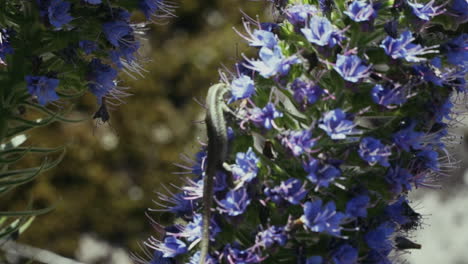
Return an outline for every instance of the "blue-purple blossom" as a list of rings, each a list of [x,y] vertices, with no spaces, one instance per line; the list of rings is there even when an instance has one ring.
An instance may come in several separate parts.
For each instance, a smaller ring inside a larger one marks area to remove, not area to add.
[[[340,42],[344,38],[341,34],[327,18],[318,16],[313,16],[309,21],[308,25],[304,28],[301,29],[301,31],[304,35],[308,41],[319,46],[323,47],[325,46],[329,47],[333,47]]]
[[[93,5],[101,4],[102,2],[102,0],[84,0],[85,2]]]
[[[348,216],[355,217],[363,217],[363,218],[367,217],[367,208],[370,201],[370,197],[366,195],[360,195],[353,198],[347,202],[346,207],[346,211],[345,211]]]
[[[303,163],[304,170],[308,173],[307,178],[309,180],[313,183],[317,185],[316,190],[320,187],[328,187],[330,183],[334,181],[334,180],[341,175],[341,171],[333,165],[327,164],[322,164],[319,160],[315,159],[311,159],[308,163]]]
[[[59,84],[59,80],[54,78],[49,78],[45,76],[31,76],[29,75],[25,77],[28,91],[32,96],[36,96],[37,100],[38,100],[39,104],[44,105],[51,101],[55,101],[59,99],[59,97],[55,91]]]
[[[429,21],[433,17],[440,14],[444,11],[441,6],[434,6],[435,1],[431,0],[425,4],[417,3],[418,2],[411,3],[413,2],[407,2],[413,13],[415,15],[420,19],[425,21]]]
[[[139,0],[139,5],[138,3],[140,10],[144,13],[147,20],[151,20],[153,16],[157,14],[161,14],[162,17],[168,17],[174,16],[173,13],[175,6],[169,3],[164,0]]]
[[[117,21],[107,22],[103,24],[102,29],[103,27],[103,32],[107,40],[115,47],[119,47],[125,43],[123,40],[124,38],[125,37],[132,34],[133,30],[130,26],[126,21],[118,20]]]
[[[250,146],[246,153],[240,152],[236,154],[236,162],[231,168],[232,173],[234,177],[235,181],[240,183],[240,185],[251,182],[253,179],[257,177],[258,169],[258,165],[259,159],[253,151]]]
[[[364,237],[368,247],[384,255],[388,255],[388,254],[392,249],[392,242],[389,237],[395,232],[395,225],[390,222],[384,222],[374,229],[366,233]]]
[[[312,5],[306,4],[297,4],[295,5],[290,5],[284,12],[288,21],[293,25],[303,27],[305,24],[308,18],[317,13],[318,11],[316,7]]]
[[[308,258],[307,257],[305,264],[322,264],[323,262],[323,258],[320,256],[312,256]]]
[[[340,225],[345,216],[343,213],[336,211],[336,207],[334,202],[332,201],[329,202],[322,207],[322,200],[319,199],[312,202],[306,202],[304,205],[304,214],[301,218],[301,220],[311,231],[315,232],[326,233],[335,236],[340,236],[341,229],[342,229]]]
[[[439,156],[438,152],[430,148],[426,148],[418,152],[416,156],[419,166],[422,166],[423,169],[430,169],[434,171],[439,171],[440,169],[440,165],[438,160]]]
[[[0,29],[0,65],[3,64],[5,64],[4,60],[6,59],[6,55],[9,54],[13,54],[13,50],[14,51],[10,44],[9,40],[11,32],[11,30],[7,29]]]
[[[198,264],[200,263],[200,259],[201,253],[202,252],[198,251],[192,255],[190,259],[188,264]],[[209,255],[208,255],[205,261],[205,264],[217,264],[219,263],[216,259]],[[172,261],[171,263],[167,263],[169,264],[173,264]]]
[[[312,132],[308,129],[303,130],[299,130],[293,131],[290,130],[285,133],[281,140],[282,145],[289,149],[294,156],[298,157],[302,154],[310,152],[315,145],[317,140],[312,138]]]
[[[412,221],[410,213],[414,212],[408,204],[408,202],[405,197],[402,196],[395,202],[385,207],[384,211],[386,216],[387,216],[393,221],[400,225],[403,225],[408,223]]]
[[[294,92],[293,97],[296,101],[297,102],[301,104],[312,104],[316,102],[324,93],[324,90],[322,89],[317,85],[311,82],[307,82],[302,80],[298,78],[294,80],[295,81],[291,84],[291,88]]]
[[[79,46],[85,53],[85,54],[89,55],[90,54],[98,49],[98,44],[96,42],[88,40],[83,40],[79,42]]]
[[[367,3],[366,1],[360,0],[354,0],[348,7],[347,11],[343,12],[347,15],[354,21],[357,22],[369,21],[373,20],[376,16],[376,12],[373,7],[372,3]]]
[[[172,260],[169,258],[167,258],[163,257],[163,253],[161,251],[155,250],[154,250],[153,256],[149,263],[150,264],[172,264]]]
[[[92,93],[98,98],[98,102],[101,103],[103,97],[107,95],[116,85],[114,80],[116,79],[117,75],[117,71],[108,65],[104,64],[98,59],[94,59],[89,63],[90,72],[88,76],[89,81],[88,86]]]
[[[357,263],[358,255],[358,250],[348,244],[343,244],[332,252],[332,256],[333,262],[335,264],[355,264]]]
[[[366,66],[363,62],[358,56],[354,55],[342,55],[338,54],[337,57],[336,63],[334,67],[335,71],[337,71],[345,80],[350,82],[357,83],[361,79],[368,77],[370,73],[371,66]]]
[[[440,123],[441,122],[442,122],[444,118],[448,120],[450,120],[452,119],[451,115],[453,114],[452,109],[454,105],[453,104],[450,100],[450,98],[447,98],[443,103],[435,105],[433,105],[431,106],[435,109],[433,110],[435,117],[435,121]]]
[[[202,234],[202,222],[203,224],[202,215],[200,214],[195,214],[191,222],[190,222],[184,227],[183,227],[181,231],[176,234],[179,237],[184,237],[190,242],[194,241],[201,238]],[[210,240],[214,240],[215,237],[221,230],[213,218],[212,218],[210,222]]]
[[[407,169],[398,166],[394,167],[391,167],[388,171],[385,177],[385,180],[391,185],[391,189],[395,194],[399,194],[404,191],[408,191],[412,189],[410,182],[413,178],[413,177]]]
[[[467,22],[468,18],[468,1],[466,0],[452,0],[451,2],[450,9],[450,13],[456,16],[457,16],[458,23],[462,24],[463,23]]]
[[[49,21],[49,23],[55,27],[55,28],[59,28],[68,23],[74,18],[69,14],[70,8],[70,3],[66,1],[58,0],[51,0],[47,8],[47,14]]]
[[[273,33],[271,31],[260,29],[256,29],[255,28],[253,32],[251,32],[250,24],[248,22],[244,22],[244,26],[248,35],[248,36],[242,35],[244,34],[238,33],[238,34],[246,40],[248,41],[249,46],[262,48],[260,47],[265,47],[269,49],[272,49],[277,46],[278,42],[277,36]]]
[[[405,128],[397,132],[393,135],[393,141],[397,146],[406,151],[409,152],[411,148],[415,150],[422,149],[421,138],[424,134],[423,132],[418,132],[414,131],[415,124],[413,123],[411,124]]]
[[[404,104],[407,100],[404,89],[400,87],[393,87],[393,88],[385,86],[385,87],[379,84],[377,84],[372,88],[371,93],[372,99],[375,103],[386,107],[390,109],[395,107],[395,105],[400,105]]]
[[[281,76],[285,75],[290,71],[291,65],[296,64],[300,62],[299,58],[295,55],[289,57],[285,57],[282,52],[280,46],[275,46],[271,49],[266,47],[262,47],[259,52],[259,56],[260,60],[247,60],[249,64],[244,66],[258,72],[262,77],[267,78],[278,74]]]
[[[169,236],[165,237],[164,242],[159,244],[160,245],[156,245],[156,250],[162,251],[164,259],[165,258],[172,258],[178,255],[186,253],[188,251],[187,247],[184,242],[172,236]]]
[[[253,80],[248,76],[243,74],[238,78],[234,79],[231,83],[231,93],[232,97],[230,98],[229,103],[242,99],[249,98],[255,93],[255,88]]]
[[[226,259],[226,263],[241,264],[259,263],[263,260],[255,251],[250,248],[249,249],[241,250],[239,245],[236,243],[232,245],[230,244],[226,245],[223,251],[224,258]]]
[[[444,80],[441,78],[439,68],[435,66],[436,65],[432,62],[437,61],[437,58],[433,58],[430,63],[419,64],[412,67],[415,75],[421,77],[424,81],[433,83],[435,85],[441,87],[444,85]]]
[[[406,30],[401,34],[399,38],[395,39],[388,35],[382,42],[380,46],[385,50],[386,54],[390,56],[394,59],[402,58],[409,62],[418,62],[426,60],[425,58],[417,57],[430,53],[437,53],[437,50],[431,50],[432,47],[426,48],[418,44],[410,43],[415,39],[410,31]]]
[[[370,137],[364,137],[360,143],[358,152],[360,157],[364,160],[368,162],[369,165],[373,166],[378,163],[382,166],[386,167],[390,166],[389,161],[388,163],[388,158],[391,154],[391,150],[389,146],[382,144],[380,140]]]
[[[265,128],[265,129],[270,130],[273,126],[274,119],[279,118],[283,116],[283,114],[277,110],[276,109],[274,104],[270,102],[262,109],[256,108],[255,107],[252,111],[251,118],[254,123]]]
[[[270,198],[274,202],[281,205],[284,201],[288,201],[289,203],[297,205],[305,198],[308,192],[305,188],[305,184],[303,184],[301,180],[294,178],[289,178],[289,179],[280,183],[280,185],[273,188],[265,188],[264,192],[266,196]]]
[[[275,243],[281,246],[285,245],[287,241],[287,235],[285,231],[284,227],[274,226],[270,226],[269,228],[258,233],[256,237],[256,245],[260,245],[265,249],[270,247],[274,245]]]
[[[340,108],[327,112],[322,119],[320,119],[319,127],[326,132],[328,136],[335,140],[340,139],[345,139],[347,135],[354,134],[357,132],[354,128],[356,125],[350,120],[348,120],[345,111],[344,113]]]
[[[442,47],[445,52],[448,62],[454,65],[457,65],[468,69],[468,33],[463,33],[443,45]],[[468,9],[467,11],[467,17],[468,15]],[[464,0],[463,1],[467,2]]]
[[[230,216],[237,216],[243,214],[247,208],[251,201],[251,200],[248,196],[247,190],[243,187],[235,190],[231,190],[226,194],[225,199],[218,202],[218,209],[222,212],[227,214]]]

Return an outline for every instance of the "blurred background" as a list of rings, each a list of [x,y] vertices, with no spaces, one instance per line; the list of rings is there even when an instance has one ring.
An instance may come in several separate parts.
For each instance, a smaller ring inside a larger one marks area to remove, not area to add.
[[[209,0],[201,1],[185,0],[177,4],[176,17],[164,20],[160,25],[152,25],[144,39],[141,57],[147,71],[142,78],[135,80],[122,74],[123,82],[119,85],[131,87],[132,96],[125,99],[126,103],[111,112],[110,123],[100,124],[92,120],[75,124],[56,124],[34,132],[29,141],[41,146],[59,146],[67,143],[67,153],[60,166],[41,175],[34,181],[11,194],[9,198],[14,206],[24,209],[32,200],[35,208],[51,206],[56,207],[51,213],[38,217],[26,232],[19,238],[19,242],[36,247],[45,249],[88,264],[131,264],[130,252],[141,253],[140,245],[148,237],[156,234],[145,214],[147,208],[156,206],[152,203],[158,192],[165,192],[163,184],[173,191],[177,189],[170,184],[178,185],[182,177],[172,173],[180,171],[173,163],[184,163],[179,156],[184,153],[191,157],[199,148],[198,142],[205,139],[203,126],[196,122],[204,118],[203,110],[194,99],[204,100],[207,88],[218,80],[218,69],[224,65],[230,69],[246,50],[245,44],[231,27],[241,28],[241,10],[252,17],[259,15],[261,21],[271,21],[271,8],[265,1]],[[410,254],[407,258],[410,263],[450,263],[459,264],[468,263],[468,214],[465,209],[468,204],[468,176],[463,169],[458,169],[455,176],[449,179],[444,192],[418,191],[414,194],[414,206],[423,212],[426,224],[415,234],[415,240],[423,245],[422,250]],[[95,99],[91,96],[81,99],[70,115],[71,118],[90,118],[97,109]],[[169,214],[149,212],[150,217],[161,223],[170,221]],[[456,151],[460,153],[464,144],[460,144]],[[462,128],[457,133],[464,134]]]

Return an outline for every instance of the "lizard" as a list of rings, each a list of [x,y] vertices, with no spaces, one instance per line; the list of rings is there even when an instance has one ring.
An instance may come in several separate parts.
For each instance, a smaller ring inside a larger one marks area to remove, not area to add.
[[[224,95],[228,89],[228,85],[223,83],[219,83],[211,86],[208,91],[206,102],[207,110],[205,120],[207,131],[208,140],[206,164],[203,185],[203,194],[202,231],[200,251],[200,264],[204,264],[208,255],[210,239],[210,234],[211,210],[214,192],[213,192],[214,178],[218,170],[222,168],[228,154],[228,139],[226,123],[224,113],[227,107],[224,101]]]

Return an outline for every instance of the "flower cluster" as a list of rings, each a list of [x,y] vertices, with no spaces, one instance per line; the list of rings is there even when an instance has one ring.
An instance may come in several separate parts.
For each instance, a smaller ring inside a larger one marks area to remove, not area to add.
[[[232,130],[229,145],[230,152],[224,166],[216,176],[222,187],[215,190],[209,256],[204,263],[305,263],[312,264],[394,263],[392,251],[420,247],[408,238],[408,232],[420,226],[421,216],[411,208],[406,194],[413,189],[437,184],[437,177],[454,166],[452,158],[446,158],[449,141],[447,128],[455,123],[456,117],[450,97],[464,98],[467,88],[464,78],[467,72],[467,35],[457,33],[461,15],[430,2],[423,4],[405,0],[376,2],[361,0],[349,2],[319,0],[317,6],[308,1],[285,1],[277,6],[285,20],[268,27],[252,19],[245,23],[245,33],[236,30],[258,53],[258,58],[244,58],[232,73],[223,73],[221,80],[231,88],[224,99],[231,111],[226,111],[228,125]],[[190,238],[185,234],[197,220],[203,206],[201,198],[183,189],[171,199],[163,198],[174,203],[162,210],[174,212],[174,208],[185,208],[183,214],[176,211],[178,232],[165,231],[163,240],[148,240],[147,245],[168,258],[151,262],[165,264],[167,260],[187,263],[199,263],[200,253],[195,243],[199,230]],[[454,31],[447,34],[432,24],[453,20]],[[206,153],[201,152],[200,171],[204,170]],[[194,177],[196,182],[206,176],[198,171]],[[459,5],[457,0],[447,6]],[[174,230],[174,226],[168,226],[165,230]]]

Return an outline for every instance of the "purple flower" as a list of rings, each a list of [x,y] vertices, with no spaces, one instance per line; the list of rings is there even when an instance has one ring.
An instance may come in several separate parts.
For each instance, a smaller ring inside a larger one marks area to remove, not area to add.
[[[157,250],[161,251],[163,253],[163,257],[168,258],[172,258],[178,255],[186,253],[188,251],[187,247],[183,241],[179,240],[176,238],[171,236],[167,236],[164,240],[164,243],[160,244]]]
[[[328,187],[330,183],[334,181],[334,180],[341,175],[341,171],[333,165],[327,164],[321,164],[319,160],[315,159],[311,159],[308,163],[303,163],[304,170],[308,173],[307,178],[309,180],[313,183],[317,185],[316,190],[320,187]]]
[[[393,135],[393,141],[397,146],[406,151],[409,152],[411,147],[412,148],[416,150],[423,148],[420,141],[421,137],[425,134],[422,132],[418,132],[414,131],[415,124],[413,123],[407,127],[397,132]]]
[[[344,244],[339,247],[333,251],[332,256],[332,258],[334,262],[334,264],[355,264],[357,263],[358,255],[358,250],[348,244]]]
[[[246,153],[240,152],[236,154],[236,163],[232,167],[232,173],[234,178],[236,182],[239,182],[239,186],[252,181],[257,176],[258,170],[258,165],[259,159],[253,151],[250,146]]]
[[[280,46],[276,46],[272,49],[265,47],[261,47],[259,54],[260,60],[247,60],[249,64],[244,66],[258,72],[262,77],[267,78],[278,74],[281,76],[285,75],[289,72],[291,65],[296,64],[300,62],[299,58],[295,55],[287,58],[283,55]]]
[[[411,181],[413,177],[414,176],[409,173],[409,171],[403,168],[397,166],[393,168],[393,167],[389,169],[385,177],[385,180],[391,185],[392,191],[396,194],[400,194],[403,190],[408,191],[412,189],[410,182],[410,179]]]
[[[291,5],[286,9],[284,13],[285,13],[286,17],[291,24],[302,27],[304,26],[308,18],[309,17],[317,13],[318,11],[316,7],[308,4],[297,4],[295,5]]]
[[[385,222],[381,224],[376,228],[366,233],[364,237],[368,247],[384,255],[388,255],[388,254],[392,249],[392,243],[390,237],[395,231],[395,225],[390,222]]]
[[[280,185],[273,188],[265,188],[264,193],[268,197],[274,202],[278,204],[284,202],[282,201],[287,201],[291,203],[296,205],[300,203],[306,196],[308,192],[305,188],[305,184],[303,184],[301,180],[294,178],[289,178],[289,179],[280,183]]]
[[[231,190],[226,194],[225,199],[218,202],[219,207],[218,209],[222,212],[227,214],[230,216],[237,216],[243,214],[251,201],[249,197],[245,188],[242,187],[236,190]]]
[[[276,109],[274,104],[270,102],[262,109],[256,108],[253,109],[253,112],[251,118],[254,123],[263,127],[267,129],[268,130],[270,130],[273,126],[274,119],[279,118],[283,116],[283,114],[277,110]]]
[[[451,2],[450,9],[450,13],[453,14],[458,17],[458,23],[463,24],[461,23],[465,23],[468,19],[468,1],[466,0],[452,0]]]
[[[359,81],[360,79],[368,77],[370,73],[371,66],[366,66],[358,56],[354,55],[342,55],[338,54],[336,63],[334,69],[347,81],[355,83]]]
[[[249,22],[244,22],[244,27],[248,35],[244,35],[239,32],[237,32],[241,37],[248,41],[249,45],[249,46],[256,47],[265,47],[269,49],[272,49],[277,46],[278,42],[277,36],[270,31],[261,29],[256,29],[252,32]]]
[[[322,119],[320,119],[319,127],[327,133],[331,138],[335,140],[340,139],[345,139],[347,135],[357,133],[357,131],[353,128],[356,126],[352,121],[347,119],[345,111],[344,113],[340,108],[327,112]]]
[[[433,83],[433,84],[438,86],[441,87],[444,85],[444,80],[442,80],[441,76],[436,74],[436,70],[440,74],[440,70],[435,67],[432,63],[436,58],[432,60],[431,59],[431,63],[419,64],[412,67],[415,75],[421,77],[424,81]]]
[[[253,80],[248,76],[246,75],[242,75],[238,78],[234,79],[231,83],[231,92],[232,96],[229,100],[229,103],[242,99],[249,98],[255,93],[255,88]]]
[[[262,259],[258,254],[251,249],[249,249],[243,250],[239,249],[239,245],[237,243],[233,245],[229,244],[225,246],[223,255],[226,259],[226,263],[245,264],[255,263],[259,263],[263,260]]]
[[[399,38],[396,39],[388,36],[383,40],[380,46],[385,50],[386,54],[392,57],[393,59],[402,58],[409,62],[418,62],[426,60],[425,58],[417,57],[429,53],[438,53],[434,50],[429,50],[433,47],[424,48],[420,45],[411,43],[415,38],[413,37],[411,32],[407,30],[402,33]]]
[[[382,85],[378,84],[372,88],[371,93],[372,99],[375,103],[386,107],[390,109],[395,107],[393,106],[397,105],[401,105],[404,104],[407,100],[404,89],[399,87],[389,88],[391,87],[383,87]]]
[[[127,22],[121,20],[117,20],[117,21],[108,22],[103,24],[103,32],[107,40],[115,47],[119,47],[124,43],[126,43],[122,40],[129,35],[132,35],[133,31],[133,30]]]
[[[186,241],[192,242],[196,240],[201,238],[202,234],[202,215],[200,214],[195,214],[191,222],[189,222],[186,226],[182,228],[181,232],[175,234],[179,237],[184,237],[188,240]],[[214,238],[221,230],[213,218],[212,218],[210,222],[210,239],[214,241]]]
[[[114,81],[117,76],[117,71],[108,65],[104,64],[98,59],[94,59],[89,63],[90,72],[88,76],[89,81],[88,86],[93,94],[98,98],[98,102],[101,103],[103,97],[107,95],[116,85]]]
[[[49,19],[50,24],[54,26],[55,28],[59,28],[63,26],[63,25],[68,23],[74,18],[69,14],[70,8],[70,3],[66,1],[58,0],[51,0],[47,9],[47,15]]]
[[[298,79],[295,79],[291,86],[291,88],[294,92],[293,97],[298,103],[305,104],[312,104],[314,103],[323,95],[324,91],[317,85],[315,85],[311,82],[307,82],[300,80],[302,79],[296,78]]]
[[[162,16],[173,16],[174,6],[170,4],[166,4],[164,0],[139,0],[139,7],[142,12],[143,10],[144,16],[145,14],[146,19],[151,20],[154,15],[159,12],[165,14]]]
[[[343,12],[347,15],[354,21],[356,22],[360,22],[373,20],[376,16],[376,12],[373,7],[371,3],[367,3],[364,1],[358,0],[354,0],[348,7],[347,11]]]
[[[190,216],[193,214],[194,206],[192,200],[188,199],[188,198],[184,192],[183,192],[173,195],[169,196],[164,194],[159,193],[159,198],[164,201],[173,205],[168,206],[166,205],[162,205],[160,206],[167,208],[160,211],[168,211],[174,214],[179,217],[186,216]]]
[[[286,131],[281,141],[282,145],[289,149],[295,157],[297,157],[304,153],[309,153],[315,145],[317,140],[312,138],[312,134],[310,130],[306,129],[307,130],[290,131],[292,130]]]
[[[412,218],[413,218],[415,213],[409,205],[408,202],[405,197],[401,196],[397,201],[390,205],[386,206],[384,211],[386,216],[387,216],[393,221],[399,224],[400,225],[404,225],[412,221],[411,217]]]
[[[444,44],[443,47],[447,57],[447,61],[452,64],[460,66],[468,69],[468,34],[464,33]],[[467,17],[468,15],[468,9],[467,11]],[[464,0],[463,1],[467,2]]]
[[[390,166],[389,161],[388,163],[388,158],[391,154],[391,150],[389,146],[383,145],[380,140],[370,137],[366,137],[361,140],[358,153],[361,158],[369,163],[369,165],[373,166],[378,163],[382,166],[386,167]]]
[[[9,54],[13,54],[13,50],[14,51],[10,44],[9,40],[12,30],[6,29],[0,29],[0,65],[3,64],[5,64],[4,60],[6,59],[6,55]]]
[[[32,96],[36,96],[39,104],[44,105],[49,102],[58,100],[59,98],[55,91],[59,84],[59,80],[54,78],[49,78],[45,76],[31,76],[29,75],[25,77],[28,91]]]
[[[149,263],[150,264],[172,264],[172,260],[168,258],[164,258],[163,255],[163,253],[157,250],[154,250],[153,257]]]
[[[275,243],[281,246],[285,245],[287,240],[287,236],[285,231],[283,227],[271,226],[269,228],[258,233],[256,237],[256,245],[260,245],[266,249],[274,245]]]
[[[83,40],[79,42],[79,46],[85,53],[85,54],[89,55],[90,54],[98,49],[98,44],[96,42],[88,40]]]
[[[312,256],[308,258],[307,257],[305,264],[322,264],[323,262],[323,258],[320,256]]]
[[[346,213],[348,216],[355,217],[363,217],[363,218],[367,217],[367,208],[370,201],[370,200],[369,196],[365,195],[360,195],[351,199],[346,205]]]
[[[429,148],[427,148],[417,153],[416,157],[418,162],[423,169],[430,169],[434,171],[439,171],[440,169],[440,165],[438,159],[438,152],[433,150]]]
[[[345,218],[344,214],[336,211],[335,203],[332,200],[322,207],[322,200],[318,199],[318,200],[311,202],[306,202],[304,206],[304,214],[301,218],[301,220],[311,231],[315,232],[326,233],[335,236],[340,236],[341,229],[342,229],[340,225],[342,220]]]
[[[330,0],[319,0],[319,7],[321,11],[325,14],[329,14],[331,11],[334,5],[334,1]]]
[[[340,42],[343,38],[339,32],[327,18],[318,16],[313,16],[309,21],[308,26],[300,30],[304,35],[308,41],[319,46],[324,46],[333,47]]]
[[[411,9],[414,15],[415,15],[420,19],[426,21],[432,20],[431,19],[431,18],[444,12],[444,11],[441,6],[434,6],[435,1],[431,0],[425,4],[407,2]]]
[[[102,0],[84,0],[85,2],[93,5],[101,4],[102,2]]]

